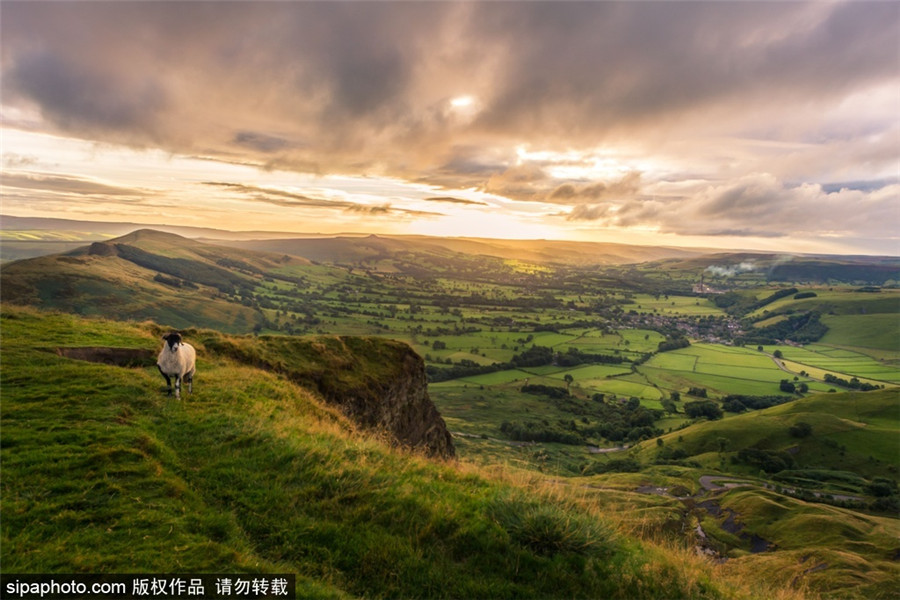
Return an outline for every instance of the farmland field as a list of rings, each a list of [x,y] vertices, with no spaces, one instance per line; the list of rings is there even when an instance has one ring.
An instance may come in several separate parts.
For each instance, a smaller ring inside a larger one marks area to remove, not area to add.
[[[785,359],[794,364],[793,369],[808,367],[816,368],[823,374],[828,372],[848,377],[856,377],[878,381],[896,383],[900,382],[900,368],[895,363],[887,364],[864,354],[846,349],[819,344],[810,344],[803,347],[794,347],[790,346],[778,347]],[[771,352],[777,348],[769,348]]]
[[[896,312],[891,313],[833,316],[829,315],[823,316],[823,322],[830,328],[821,341],[825,343],[856,348],[863,352],[869,352],[873,349],[900,353],[900,320]]]

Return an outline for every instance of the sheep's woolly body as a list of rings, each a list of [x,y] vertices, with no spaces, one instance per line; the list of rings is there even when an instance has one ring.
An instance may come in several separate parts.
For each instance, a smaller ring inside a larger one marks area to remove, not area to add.
[[[180,397],[181,383],[185,380],[188,384],[190,393],[192,386],[192,381],[196,368],[196,351],[191,345],[181,341],[181,336],[177,334],[171,334],[163,338],[166,342],[158,358],[157,365],[160,372],[166,380],[171,392],[171,378],[175,378],[175,391],[176,397]]]
[[[157,363],[162,371],[167,375],[183,377],[189,373],[193,372],[195,368],[195,359],[196,355],[195,350],[191,345],[184,343],[177,352],[173,352],[166,346],[161,352]]]

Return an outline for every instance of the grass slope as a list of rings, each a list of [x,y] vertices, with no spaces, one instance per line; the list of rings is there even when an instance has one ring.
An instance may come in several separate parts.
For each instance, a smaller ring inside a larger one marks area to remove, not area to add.
[[[704,421],[661,437],[663,444],[683,449],[688,455],[715,466],[724,458],[746,447],[764,450],[788,450],[802,468],[822,467],[850,471],[867,477],[880,476],[897,478],[897,459],[900,454],[900,421],[897,408],[900,389],[891,388],[880,391],[815,395],[763,410],[749,412],[719,421]],[[806,422],[812,426],[812,435],[802,438],[792,437],[789,428],[799,422]],[[657,454],[656,442],[641,444],[641,457],[649,461]],[[725,441],[725,453],[720,453],[720,439]]]
[[[263,321],[263,314],[251,305],[227,298],[226,294],[257,285],[267,273],[309,265],[305,260],[205,244],[171,234],[147,230],[140,230],[122,237],[81,248],[69,254],[45,256],[4,265],[2,276],[3,301],[96,316],[114,315],[126,319],[152,319],[179,327],[198,326],[216,328],[231,332],[247,332]]]
[[[712,582],[712,569],[699,560],[683,563],[611,532],[596,516],[570,502],[541,496],[473,471],[392,451],[378,439],[353,434],[351,426],[304,390],[273,374],[224,358],[212,358],[201,345],[194,394],[181,402],[162,395],[161,381],[151,368],[132,369],[63,359],[52,350],[61,346],[103,346],[156,348],[156,325],[119,323],[3,307],[2,512],[0,559],[8,572],[298,572],[299,597],[543,597],[698,598],[735,596],[730,585]]]
[[[830,592],[830,596],[852,598],[895,598],[900,567],[895,559],[900,528],[896,519],[862,514],[837,507],[811,503],[763,490],[738,489],[726,493],[721,499],[721,506],[735,512],[734,519],[743,526],[743,532],[759,536],[777,548],[776,552],[750,554],[737,552],[730,568],[740,572],[768,572],[773,584],[788,586],[797,579],[806,578],[814,592]]]

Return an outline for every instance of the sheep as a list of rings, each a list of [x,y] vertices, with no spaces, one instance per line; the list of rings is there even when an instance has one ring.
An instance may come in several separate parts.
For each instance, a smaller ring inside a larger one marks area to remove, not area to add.
[[[162,337],[165,343],[158,357],[157,366],[160,372],[165,379],[168,387],[168,394],[172,395],[172,386],[171,377],[175,378],[175,397],[179,399],[183,380],[188,383],[188,392],[192,394],[192,382],[196,369],[196,351],[190,344],[184,343],[181,334],[176,332],[172,332]]]

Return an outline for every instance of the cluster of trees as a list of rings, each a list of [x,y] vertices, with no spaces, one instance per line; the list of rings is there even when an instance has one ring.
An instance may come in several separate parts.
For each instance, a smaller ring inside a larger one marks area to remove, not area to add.
[[[664,352],[688,347],[691,345],[688,339],[682,335],[674,337],[669,337],[665,340],[658,343],[658,352]]]
[[[732,458],[733,461],[750,465],[768,473],[776,473],[789,469],[793,469],[797,466],[795,460],[789,453],[782,451],[766,450],[762,450],[755,448],[744,448],[739,451],[736,456]]]
[[[809,388],[807,383],[803,382],[796,384],[786,379],[782,379],[780,382],[779,389],[783,392],[791,394],[798,393],[803,394],[808,392]]]
[[[504,421],[499,428],[506,436],[515,441],[532,442],[552,442],[573,445],[580,445],[584,443],[584,437],[576,431],[566,430],[557,425],[552,425],[546,422],[520,421]]]
[[[791,396],[754,396],[733,394],[725,397],[722,402],[722,409],[728,412],[741,413],[750,410],[759,410],[782,404],[792,400]]]
[[[710,420],[717,420],[723,418],[723,411],[717,403],[711,400],[702,400],[684,403],[684,411],[686,415],[692,418],[697,418],[704,417]]]
[[[827,383],[831,383],[855,390],[866,391],[881,389],[881,386],[876,385],[865,382],[861,382],[857,377],[854,377],[849,380],[844,379],[829,373],[824,375],[824,379]]]

